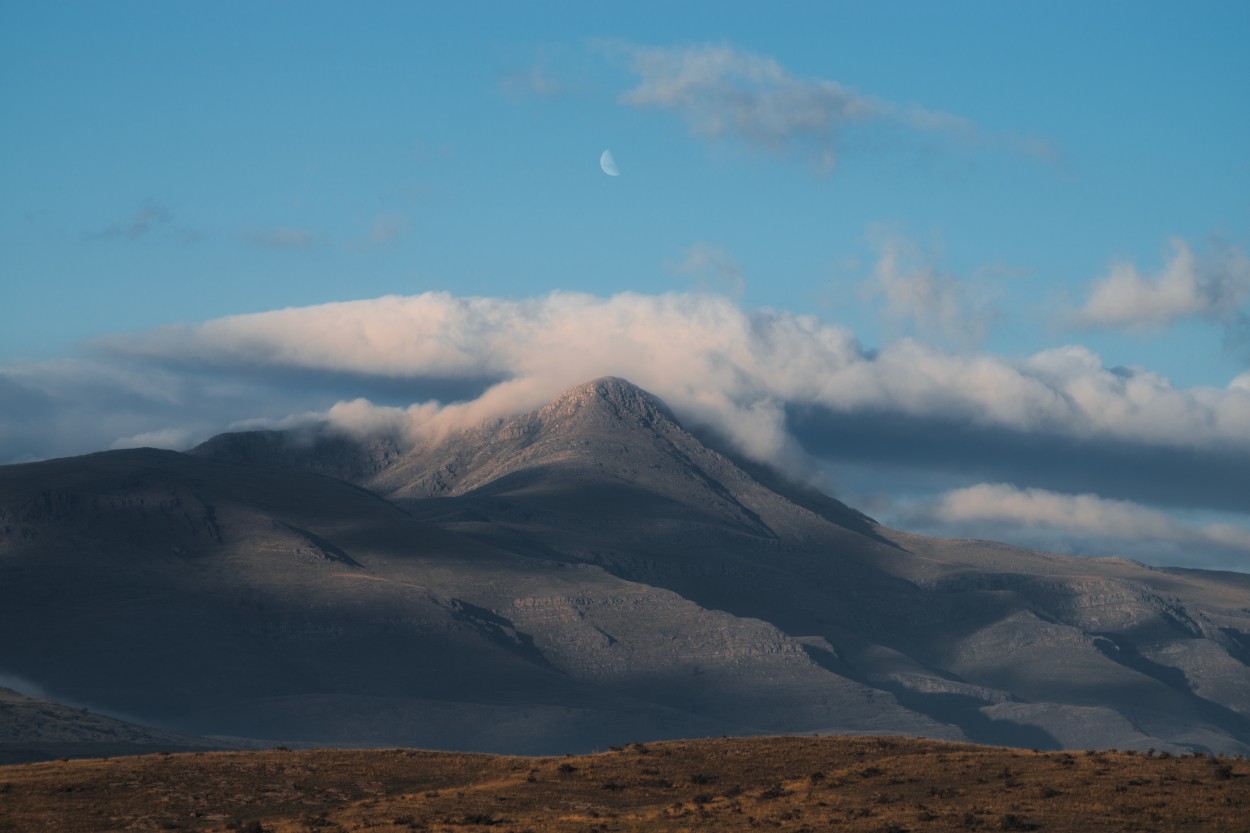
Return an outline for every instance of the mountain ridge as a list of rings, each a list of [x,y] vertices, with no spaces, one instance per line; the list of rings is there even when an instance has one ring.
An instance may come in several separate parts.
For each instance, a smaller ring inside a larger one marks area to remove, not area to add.
[[[184,732],[324,743],[399,743],[494,751],[555,751],[646,738],[788,732],[886,733],[1054,748],[1081,744],[1250,752],[1250,593],[1199,570],[1171,574],[1128,562],[1037,553],[988,542],[942,541],[891,530],[826,496],[807,494],[760,467],[753,473],[684,429],[662,402],[623,379],[606,377],[576,386],[539,410],[406,447],[394,438],[351,439],[321,428],[218,436],[186,454],[138,450],[0,469],[0,668],[71,698],[156,717]]]

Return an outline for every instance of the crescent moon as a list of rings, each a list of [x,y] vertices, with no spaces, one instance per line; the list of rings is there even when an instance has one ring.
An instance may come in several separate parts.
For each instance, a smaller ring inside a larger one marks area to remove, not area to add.
[[[602,154],[599,161],[600,166],[604,173],[610,176],[615,177],[621,175],[610,149],[605,149]]]

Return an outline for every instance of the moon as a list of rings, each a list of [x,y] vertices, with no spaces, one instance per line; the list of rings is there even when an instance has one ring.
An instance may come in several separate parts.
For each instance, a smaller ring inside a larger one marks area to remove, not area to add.
[[[613,156],[609,149],[605,149],[601,155],[599,162],[601,168],[605,174],[614,177],[619,176],[620,172]]]

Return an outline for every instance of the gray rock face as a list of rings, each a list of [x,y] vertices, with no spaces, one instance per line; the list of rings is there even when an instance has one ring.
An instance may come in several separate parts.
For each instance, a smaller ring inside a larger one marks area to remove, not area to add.
[[[787,732],[911,734],[1038,747],[1106,746],[1250,752],[1250,588],[1236,577],[1198,571],[1160,571],[1122,560],[1060,557],[991,543],[927,539],[885,529],[851,508],[712,450],[680,425],[661,402],[623,380],[608,378],[577,386],[538,412],[489,423],[416,449],[383,438],[363,443],[321,431],[223,435],[186,454],[138,450],[0,468],[0,672],[28,678],[54,694],[192,733],[347,744],[406,744],[516,752],[560,752],[649,738]]]

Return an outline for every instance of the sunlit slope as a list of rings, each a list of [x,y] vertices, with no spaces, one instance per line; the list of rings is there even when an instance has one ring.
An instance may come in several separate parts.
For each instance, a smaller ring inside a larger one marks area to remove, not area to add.
[[[96,833],[113,830],[172,829],[192,831],[265,830],[274,833],[353,830],[404,833],[415,830],[466,831],[528,830],[540,833],[787,830],[894,831],[1036,830],[1081,832],[1102,830],[1241,831],[1250,803],[1250,764],[1242,760],[1153,754],[1040,752],[896,738],[809,738],[803,737],[638,744],[585,756],[523,758],[397,750],[355,751],[288,751],[139,757],[0,768],[4,820],[15,830]]]

